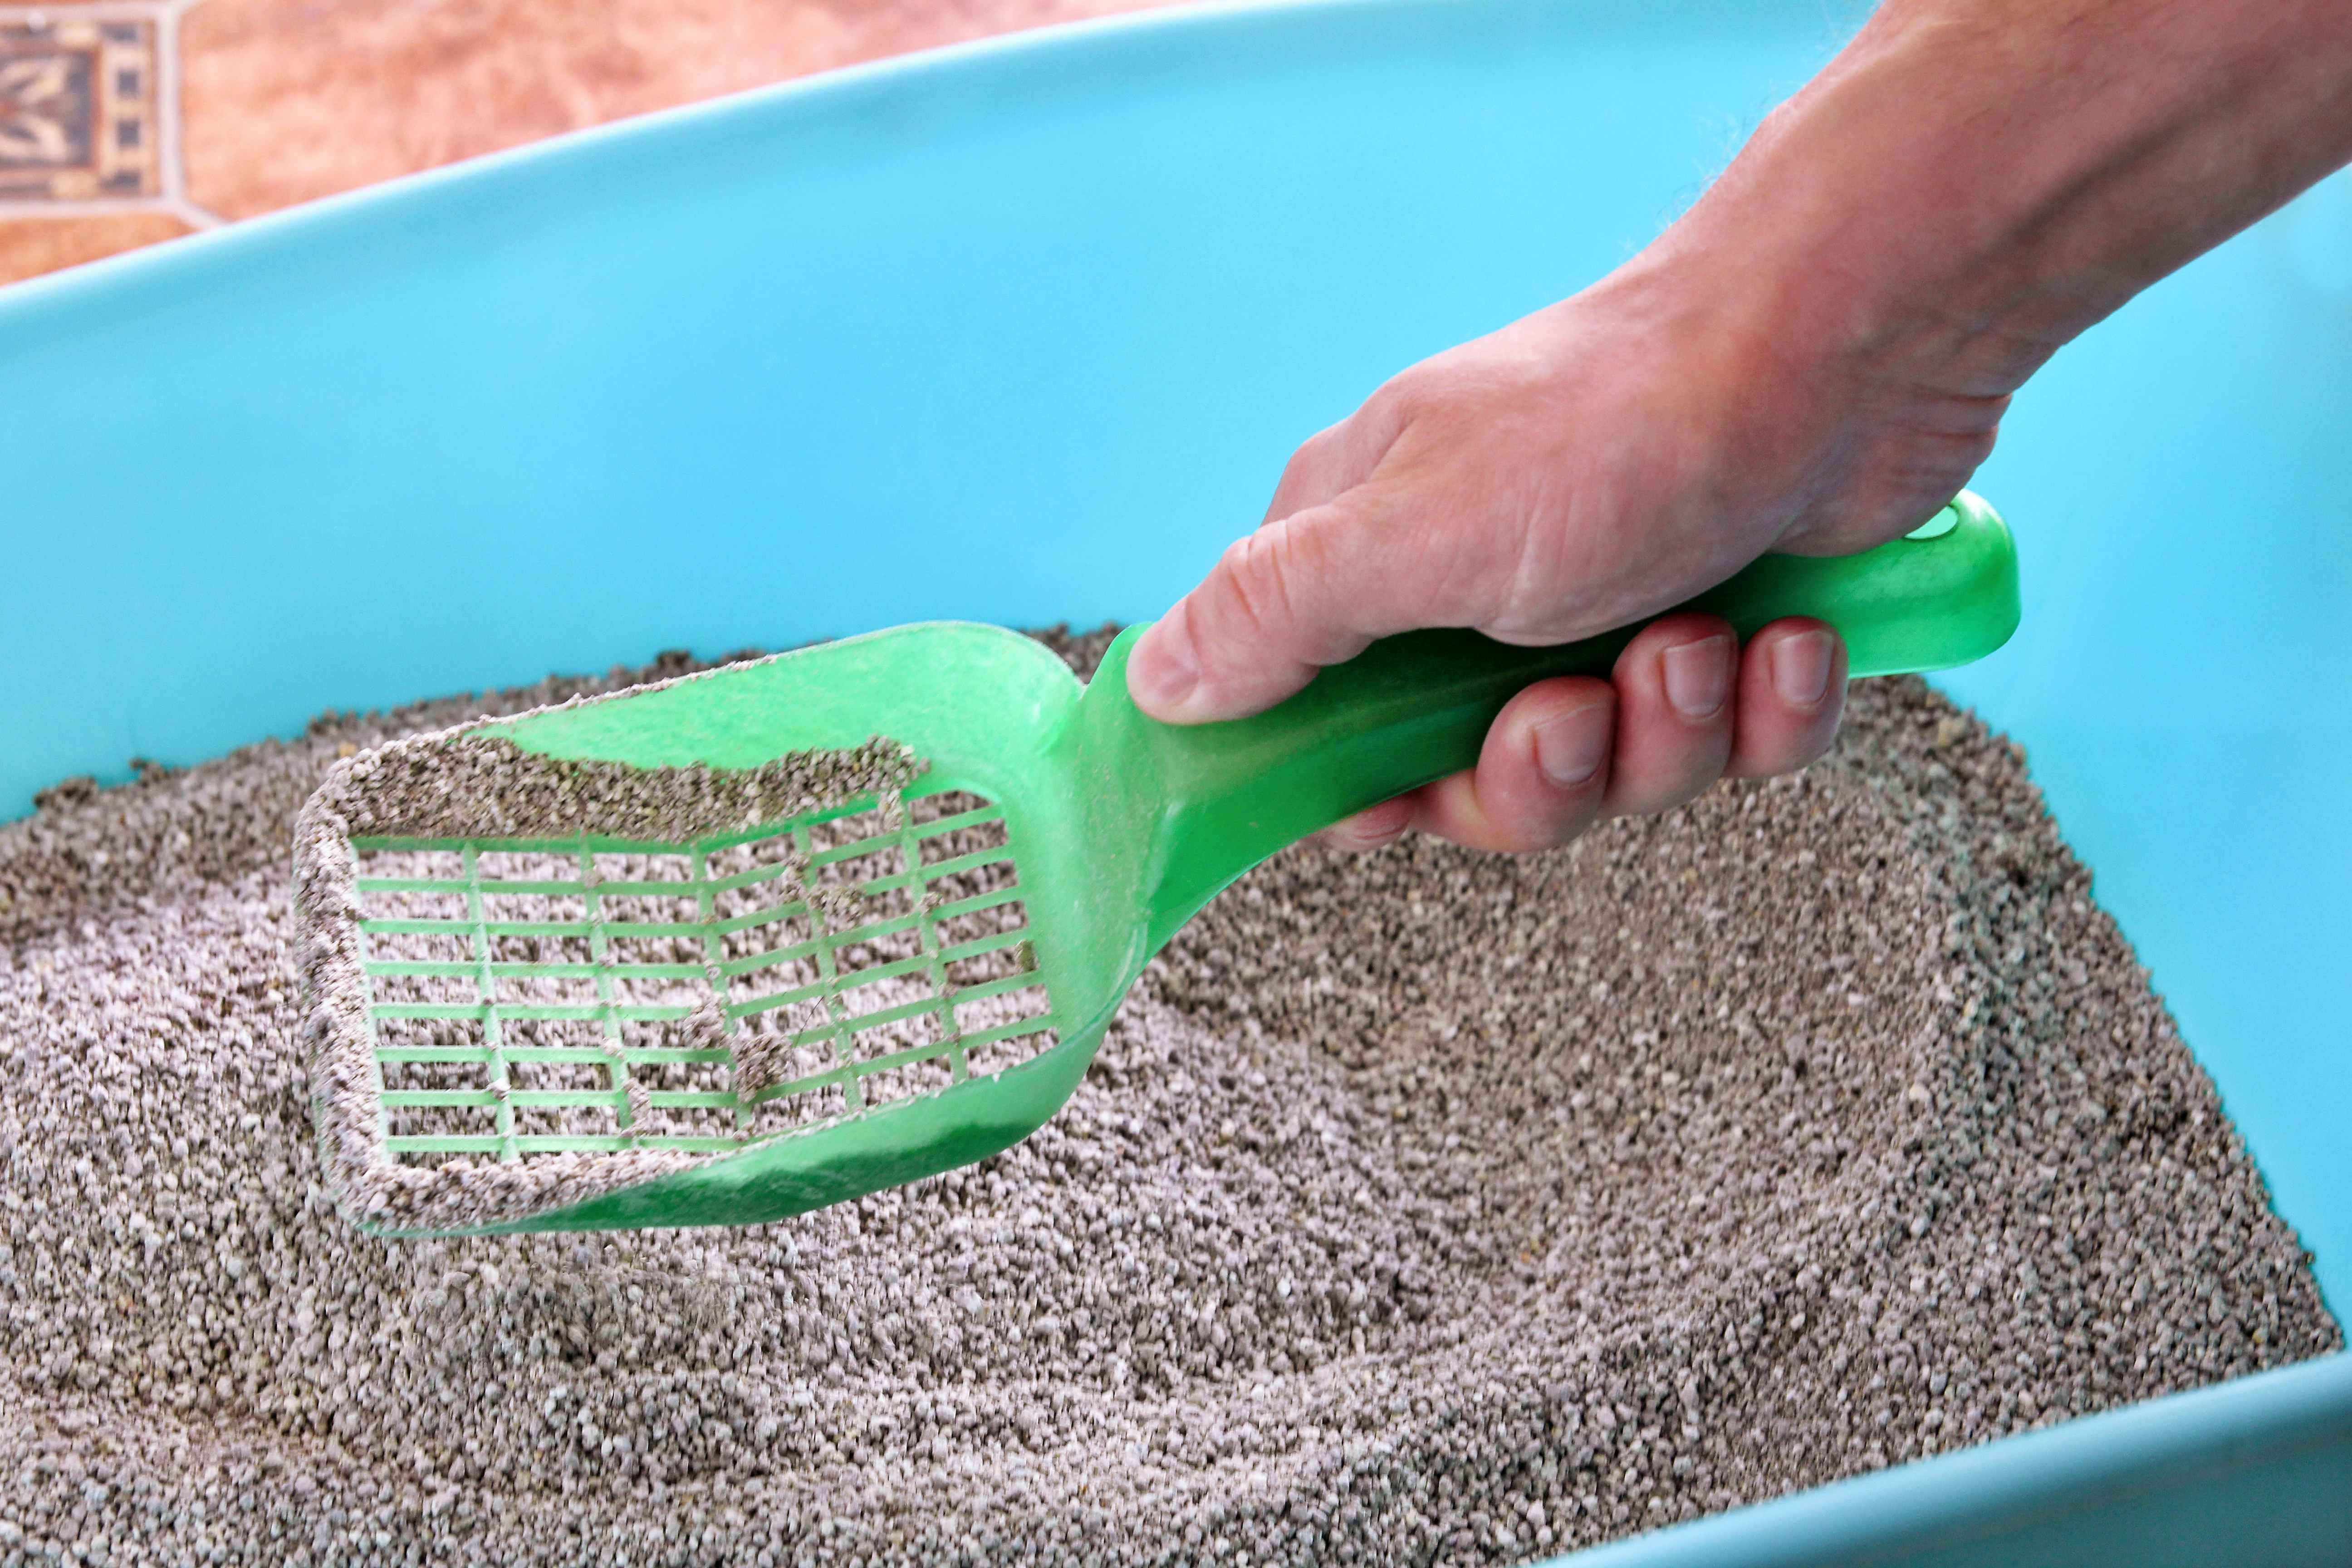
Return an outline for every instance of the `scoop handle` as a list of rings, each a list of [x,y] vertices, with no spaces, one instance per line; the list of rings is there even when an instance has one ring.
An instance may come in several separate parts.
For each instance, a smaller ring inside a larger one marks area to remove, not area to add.
[[[1572,673],[1607,674],[1637,626],[1572,644],[1536,647],[1508,646],[1463,629],[1425,630],[1380,640],[1353,660],[1324,669],[1308,687],[1269,710],[1243,721],[1175,727],[1143,718],[1168,802],[1159,906],[1179,924],[1234,877],[1283,847],[1370,805],[1474,764],[1489,724],[1516,692],[1535,680]],[[1982,499],[1966,491],[1914,533],[1849,557],[1767,556],[1683,606],[1723,615],[1743,637],[1784,616],[1816,616],[1841,631],[1853,677],[1948,668],[1981,658],[2006,643],[2021,617],[2014,542],[2004,521]],[[1121,635],[1096,679],[1124,693],[1126,655],[1141,626]]]

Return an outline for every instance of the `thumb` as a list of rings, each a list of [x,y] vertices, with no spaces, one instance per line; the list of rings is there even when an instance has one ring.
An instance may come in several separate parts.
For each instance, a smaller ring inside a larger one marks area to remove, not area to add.
[[[1370,487],[1360,486],[1331,501],[1268,524],[1233,543],[1205,580],[1142,636],[1130,655],[1127,674],[1129,693],[1142,710],[1168,722],[1193,723],[1246,716],[1269,707],[1305,687],[1321,668],[1351,658],[1375,638],[1423,624],[1433,573],[1414,567],[1406,533],[1375,512]]]

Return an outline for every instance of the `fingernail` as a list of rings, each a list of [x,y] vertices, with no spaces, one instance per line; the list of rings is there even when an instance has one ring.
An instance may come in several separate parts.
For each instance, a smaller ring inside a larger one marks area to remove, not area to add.
[[[1780,639],[1772,647],[1770,662],[1771,683],[1780,699],[1792,707],[1810,709],[1818,705],[1825,696],[1832,668],[1834,647],[1832,635],[1824,630],[1811,630]]]
[[[1164,716],[1181,706],[1198,687],[1199,668],[1184,606],[1181,604],[1139,640],[1129,662],[1128,676],[1129,691],[1139,706]]]
[[[1669,701],[1685,718],[1696,721],[1710,718],[1721,709],[1728,695],[1731,671],[1730,638],[1717,636],[1668,647],[1663,657],[1664,687]]]
[[[1570,789],[1587,783],[1597,773],[1609,754],[1610,727],[1603,720],[1601,706],[1598,704],[1540,721],[1532,727],[1535,753],[1540,770],[1553,784]]]

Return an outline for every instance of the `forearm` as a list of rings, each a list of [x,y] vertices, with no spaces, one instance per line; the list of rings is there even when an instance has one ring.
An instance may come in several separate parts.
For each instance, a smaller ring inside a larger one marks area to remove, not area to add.
[[[1916,368],[1952,395],[1997,396],[2013,390],[2059,346],[2154,281],[2271,211],[2352,157],[2352,6],[2340,0],[2231,4],[2209,0],[1889,0],[1836,61],[1769,119],[1724,178],[1657,247],[1662,264],[1700,253],[1739,255],[1759,331]]]

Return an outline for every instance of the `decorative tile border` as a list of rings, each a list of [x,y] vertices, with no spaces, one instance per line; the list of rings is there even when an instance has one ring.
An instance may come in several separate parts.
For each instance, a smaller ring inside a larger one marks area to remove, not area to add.
[[[36,6],[0,4],[0,218],[147,210],[166,211],[201,227],[218,220],[187,200],[181,153],[176,23],[194,0],[105,0]]]

